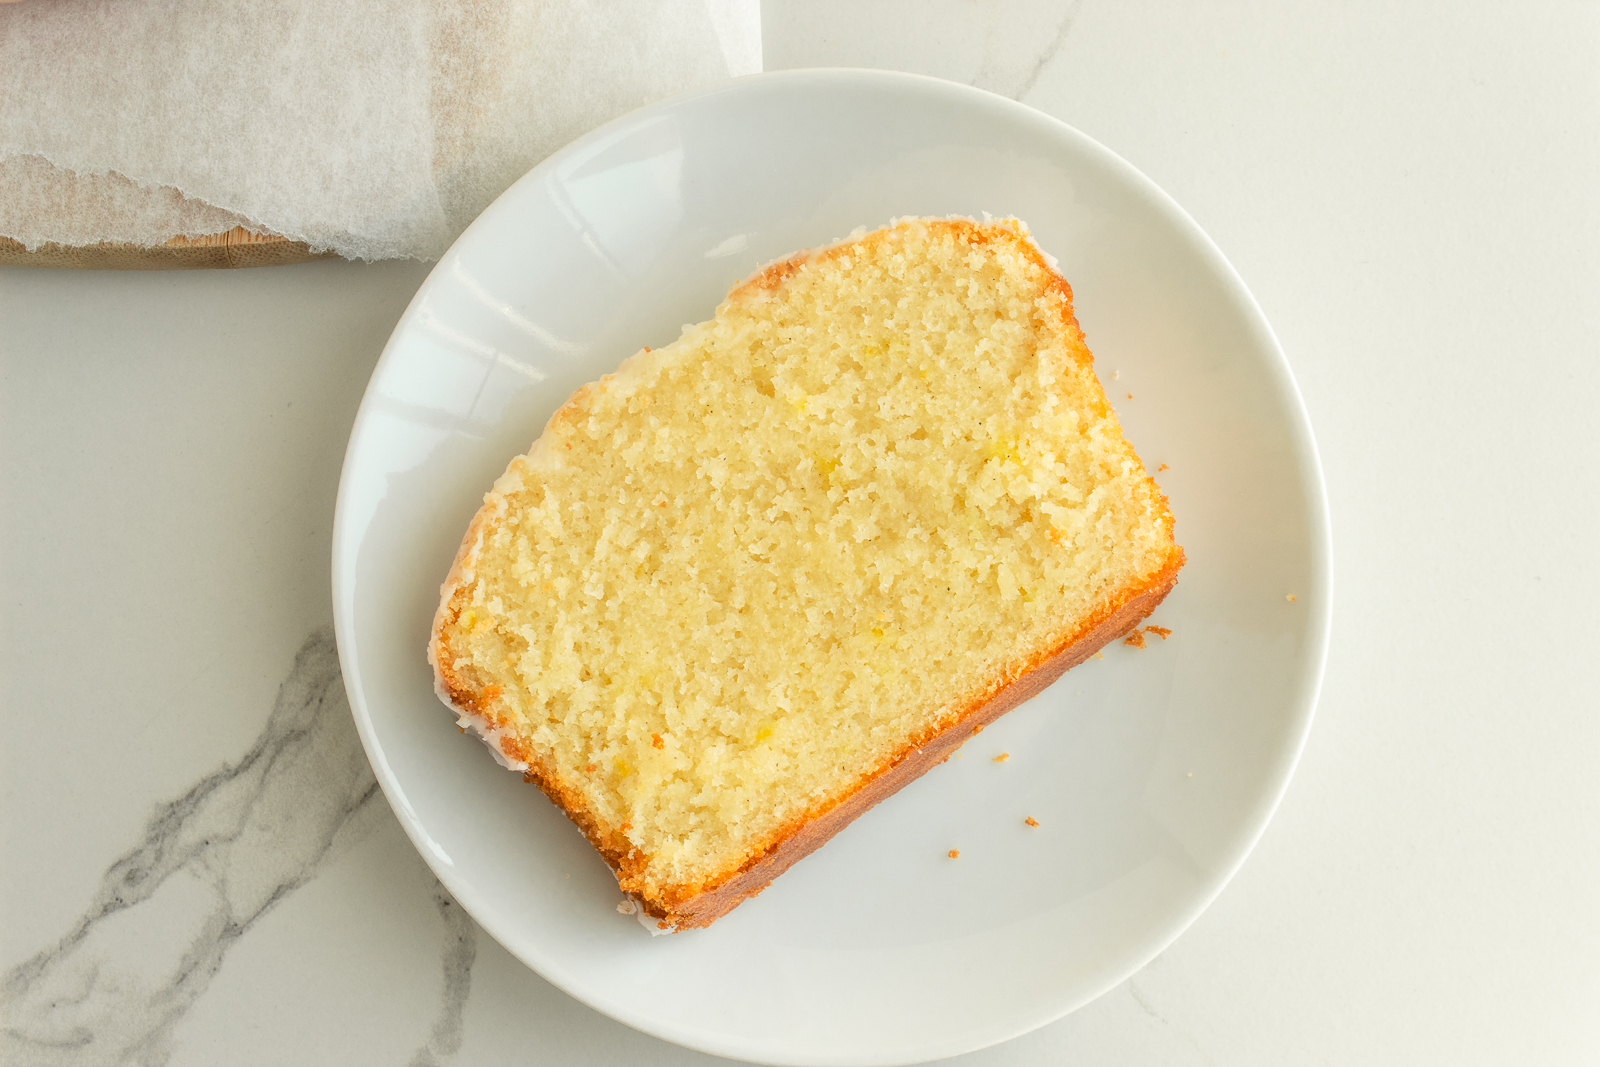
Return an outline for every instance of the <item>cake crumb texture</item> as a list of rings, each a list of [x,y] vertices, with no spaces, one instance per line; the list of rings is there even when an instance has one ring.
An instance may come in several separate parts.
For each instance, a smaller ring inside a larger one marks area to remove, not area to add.
[[[1182,562],[1166,501],[1125,439],[1096,377],[1064,282],[1016,222],[913,219],[771,266],[735,288],[713,318],[576,393],[488,494],[446,582],[430,651],[443,695],[516,767],[567,811],[617,870],[621,885],[650,915],[679,926],[703,925],[734,902],[709,915],[692,902],[772,857],[788,841],[949,730],[978,733],[984,703],[1137,604],[1134,624],[1160,600]]]

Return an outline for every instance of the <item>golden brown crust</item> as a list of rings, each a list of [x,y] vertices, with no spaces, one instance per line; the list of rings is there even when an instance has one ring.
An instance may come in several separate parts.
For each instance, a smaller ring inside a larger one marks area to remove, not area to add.
[[[510,733],[499,732],[507,723],[493,708],[495,694],[455,668],[446,630],[459,616],[485,527],[505,509],[499,482],[467,530],[442,590],[429,648],[440,698],[469,716],[506,760],[521,764],[525,776],[574,822],[617,874],[620,886],[665,928],[703,928],[767,886],[777,876],[831,838],[860,815],[946,759],[968,738],[1009,710],[1042,691],[1066,671],[1138,625],[1168,594],[1184,561],[1183,550],[1172,543],[1173,517],[1164,495],[1150,483],[1171,550],[1165,565],[1052,646],[1035,653],[943,718],[943,724],[910,741],[895,754],[864,775],[853,789],[787,823],[758,855],[698,886],[685,886],[657,897],[644,895],[645,857],[625,839],[625,827],[611,827],[594,815],[580,793],[545,767],[532,747]],[[1075,359],[1085,371],[1094,364],[1073,309],[1071,288],[1014,219],[981,224],[966,218],[919,220],[934,230],[945,230],[971,244],[1006,241],[1043,272],[1048,285],[1062,298],[1048,302],[1059,315]],[[729,291],[728,302],[736,302],[777,287],[807,264],[888,239],[888,228],[817,250],[805,250],[764,267]],[[537,446],[559,447],[596,396],[612,386],[617,376],[609,375],[576,391],[550,419]],[[1102,392],[1093,405],[1098,417],[1116,419]]]
[[[757,292],[775,289],[786,279],[796,272],[817,254],[814,250],[807,249],[761,268],[753,275],[730,290],[727,299],[731,301],[744,298]]]

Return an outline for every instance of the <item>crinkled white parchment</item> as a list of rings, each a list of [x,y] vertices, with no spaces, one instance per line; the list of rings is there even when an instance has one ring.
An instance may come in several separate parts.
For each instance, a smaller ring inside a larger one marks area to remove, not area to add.
[[[244,225],[359,259],[436,258],[484,207],[539,160],[593,127],[656,98],[761,68],[759,0],[31,0],[0,6],[0,232],[32,248],[47,242],[77,245],[112,240],[148,245]]]

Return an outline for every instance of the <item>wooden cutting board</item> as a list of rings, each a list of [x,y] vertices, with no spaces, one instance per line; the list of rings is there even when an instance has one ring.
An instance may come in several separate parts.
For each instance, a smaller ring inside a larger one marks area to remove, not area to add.
[[[191,238],[175,237],[161,245],[149,248],[111,242],[88,246],[43,245],[32,253],[12,238],[0,237],[0,264],[52,268],[134,270],[197,269],[269,266],[337,257],[333,252],[314,253],[305,243],[257,233],[238,227],[224,233]]]

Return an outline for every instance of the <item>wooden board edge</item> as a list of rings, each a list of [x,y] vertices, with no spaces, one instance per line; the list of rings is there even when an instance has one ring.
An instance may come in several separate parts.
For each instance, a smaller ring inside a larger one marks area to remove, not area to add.
[[[115,241],[85,246],[71,246],[49,243],[29,252],[20,241],[0,235],[0,266],[21,266],[58,269],[143,270],[221,269],[279,265],[337,258],[334,252],[313,252],[306,243],[236,227],[226,232],[187,238],[179,235],[158,246],[144,247]]]

